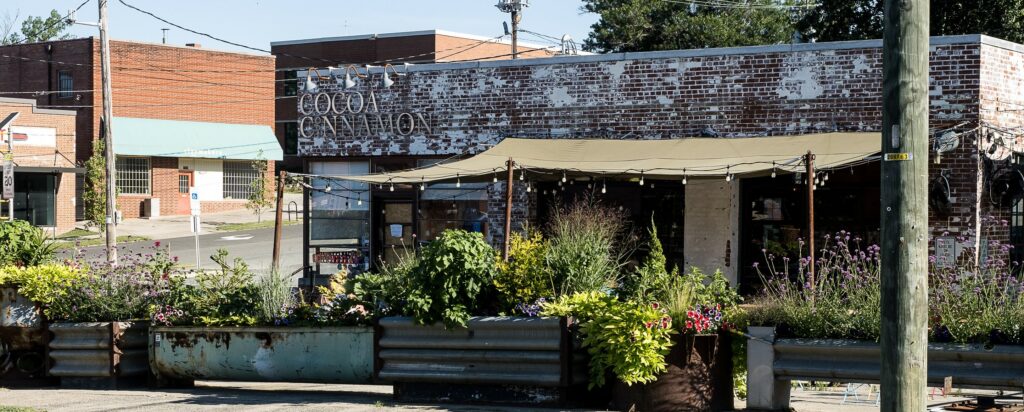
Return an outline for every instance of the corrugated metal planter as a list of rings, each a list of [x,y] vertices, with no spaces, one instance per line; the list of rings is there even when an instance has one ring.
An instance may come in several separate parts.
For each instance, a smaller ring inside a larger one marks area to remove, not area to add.
[[[16,286],[0,286],[0,386],[9,386],[44,385],[52,382],[45,378],[46,370],[46,347],[49,337],[37,304],[20,294]]]
[[[773,327],[751,327],[749,332],[752,338],[748,340],[748,408],[777,410],[789,408],[790,380],[810,380],[840,382],[879,383],[881,367],[879,343],[867,341],[828,339],[776,339]],[[1000,389],[1017,390],[1024,386],[1024,346],[1010,345],[997,345],[990,347],[974,344],[952,344],[930,343],[928,347],[928,384],[934,386],[943,386],[947,377],[951,379],[953,385],[960,388]]]
[[[655,382],[629,386],[617,381],[613,391],[613,401],[616,409],[626,411],[663,412],[676,411],[721,411],[734,409],[734,399],[732,379],[732,348],[729,332],[723,332],[718,335],[674,335],[672,348],[666,357],[667,371],[661,374]]]
[[[470,319],[467,328],[446,329],[441,325],[424,326],[407,317],[392,317],[380,319],[376,361],[378,379],[395,382],[395,396],[404,400],[432,400],[528,403],[565,403],[568,388],[586,384],[585,359],[577,355],[565,319],[554,318],[498,317],[475,317]]]
[[[374,333],[372,327],[152,327],[150,336],[151,365],[159,383],[181,384],[196,379],[255,381],[311,382],[362,384],[371,382],[373,375],[373,355]]]
[[[85,322],[81,323],[53,323],[48,327],[54,336],[49,344],[49,356],[53,363],[48,375],[60,377],[62,386],[108,388],[143,385],[147,381],[149,369],[146,346],[148,326],[147,322]]]

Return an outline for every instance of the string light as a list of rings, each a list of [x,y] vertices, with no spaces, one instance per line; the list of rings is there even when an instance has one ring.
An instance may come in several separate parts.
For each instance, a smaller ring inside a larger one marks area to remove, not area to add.
[[[361,206],[363,202],[362,202],[361,198],[361,194],[359,194],[358,197],[357,201],[357,205]]]
[[[561,181],[562,183],[563,181],[563,183],[567,181],[567,179],[565,171],[563,171],[563,175]]]
[[[772,165],[772,169],[771,178],[776,178],[776,164],[773,160]]]
[[[531,186],[529,182],[527,182],[526,187],[526,192],[529,193],[532,191]]]
[[[644,173],[642,169],[641,171],[641,175],[639,180],[639,184],[640,186],[644,186]]]
[[[824,173],[823,180],[824,181],[828,181],[829,179],[829,175],[828,173]]]
[[[686,170],[684,167],[683,172],[682,184],[685,185],[687,184],[687,177]]]
[[[324,189],[324,192],[329,193],[331,192],[332,188],[330,183],[329,181]]]
[[[727,165],[726,178],[724,179],[728,182],[731,182],[732,180],[732,176],[730,172],[730,166]]]
[[[394,192],[395,188],[393,183],[392,181],[389,185],[389,191]]]
[[[525,179],[525,170],[522,170],[521,175],[520,173],[519,179],[520,181],[524,181]]]
[[[461,188],[461,182],[459,174],[457,173],[456,189],[457,188]]]
[[[602,186],[601,193],[603,194],[607,193],[606,182],[604,179],[602,182]]]
[[[494,172],[492,180],[492,183],[496,183],[498,182],[498,178],[497,177],[496,172]]]
[[[425,180],[422,176],[421,178],[420,191],[424,191],[425,189]]]

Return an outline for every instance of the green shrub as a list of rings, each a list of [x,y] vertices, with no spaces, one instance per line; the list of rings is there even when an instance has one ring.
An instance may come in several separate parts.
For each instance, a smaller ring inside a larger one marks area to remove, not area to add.
[[[64,265],[56,264],[45,264],[31,267],[7,267],[0,269],[0,284],[17,284],[19,288],[19,293],[31,300],[39,303],[46,307],[59,300],[67,299],[70,287],[83,279],[85,275],[82,270]]]
[[[540,233],[535,232],[526,236],[514,233],[510,236],[509,257],[507,262],[499,257],[497,261],[497,270],[494,280],[494,285],[497,291],[500,308],[505,313],[512,313],[517,305],[533,303],[536,299],[555,296],[549,271],[545,264],[545,258],[548,246],[542,237]]]
[[[415,254],[399,254],[399,260],[394,264],[381,264],[376,272],[369,272],[357,275],[352,281],[348,289],[361,300],[372,303],[378,316],[385,316],[393,314],[404,313],[405,303],[407,299],[412,271],[420,262]]]
[[[582,345],[589,353],[590,388],[604,386],[606,372],[610,370],[626,385],[654,382],[659,374],[667,370],[665,359],[672,345],[671,337],[672,331],[671,318],[655,305],[620,301],[614,296],[597,292],[586,292],[562,297],[543,306],[542,316],[571,316],[579,322],[579,330],[583,337]]]
[[[446,230],[435,240],[426,245],[421,251],[419,262],[411,272],[406,311],[422,324],[431,324],[442,321],[446,327],[465,326],[468,319],[477,307],[477,297],[492,285],[492,278],[494,270],[495,252],[484,240],[480,233],[472,233],[461,230]]]
[[[19,266],[35,266],[49,261],[53,259],[55,248],[54,244],[47,239],[45,233],[40,229],[23,220],[16,220],[12,221],[0,221],[0,266],[14,265]]]
[[[667,269],[667,260],[664,254],[662,245],[657,234],[657,229],[652,218],[648,240],[649,252],[640,267],[637,268],[636,273],[623,279],[621,292],[625,298],[635,300],[639,302],[664,302],[669,298],[668,294],[671,289],[671,283],[678,275],[677,270],[670,273]]]
[[[574,293],[607,290],[616,286],[624,259],[629,249],[620,241],[625,231],[624,218],[621,213],[588,201],[577,201],[574,205],[554,210],[548,229],[550,242],[545,262],[552,273],[555,292],[559,295],[569,295]]]
[[[250,326],[259,323],[261,313],[259,291],[254,281],[254,277],[247,264],[239,258],[229,261],[228,253],[221,248],[210,258],[218,264],[219,271],[201,272],[196,274],[194,284],[189,282],[184,273],[170,276],[168,289],[151,309],[151,317],[156,324],[171,325],[232,326]]]

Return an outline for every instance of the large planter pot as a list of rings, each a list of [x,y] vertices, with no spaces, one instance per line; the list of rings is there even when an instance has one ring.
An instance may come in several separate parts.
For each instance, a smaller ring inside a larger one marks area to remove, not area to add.
[[[46,378],[46,347],[49,337],[39,309],[39,305],[20,294],[16,286],[0,286],[0,386],[18,386],[41,385],[52,383],[52,380]]]
[[[395,397],[402,400],[542,404],[567,402],[569,390],[586,384],[585,360],[577,355],[564,318],[491,317],[472,317],[467,327],[447,330],[441,325],[419,325],[412,318],[392,317],[380,319],[376,358],[377,378],[395,383]]]
[[[663,373],[652,383],[628,386],[620,381],[615,384],[613,395],[613,401],[616,408],[625,411],[717,411],[733,409],[732,360],[731,341],[728,332],[717,335],[674,335],[672,348],[666,357],[667,371]]]
[[[880,346],[877,342],[839,339],[776,339],[773,327],[750,327],[748,344],[748,409],[788,409],[790,380],[811,380],[837,382],[876,383],[880,382],[881,360]],[[1024,346],[1012,345],[949,344],[929,343],[927,358],[927,379],[930,386],[944,386],[950,378],[952,386],[962,388],[1019,390],[1024,385]]]
[[[373,377],[373,356],[374,332],[372,327],[152,327],[150,335],[150,362],[158,383],[185,384],[195,379],[253,381],[312,382],[362,384],[371,382]]]
[[[148,379],[149,371],[146,349],[148,322],[85,322],[81,323],[53,323],[48,326],[54,337],[49,344],[49,357],[53,362],[48,375],[61,378],[61,386],[72,387],[103,388],[113,388],[144,385]]]

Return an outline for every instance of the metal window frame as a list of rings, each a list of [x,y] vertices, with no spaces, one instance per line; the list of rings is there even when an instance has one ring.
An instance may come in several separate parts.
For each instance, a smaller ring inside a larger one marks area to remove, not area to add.
[[[74,98],[74,82],[72,72],[71,70],[59,70],[57,74],[58,91],[57,96],[59,98]]]
[[[252,182],[259,178],[259,173],[253,168],[251,161],[226,160],[223,163],[223,175],[222,182],[224,199],[247,200],[252,193]]]
[[[152,165],[151,158],[147,157],[123,156],[116,156],[116,181],[117,189],[120,194],[131,195],[150,195],[152,192]]]

